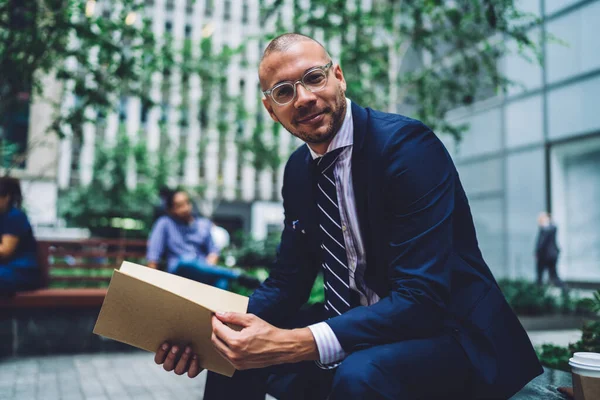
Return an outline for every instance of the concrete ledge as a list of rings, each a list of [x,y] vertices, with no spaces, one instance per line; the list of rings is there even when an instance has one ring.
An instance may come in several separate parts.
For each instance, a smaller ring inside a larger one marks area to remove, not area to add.
[[[557,387],[571,387],[572,383],[571,378],[571,374],[566,372],[545,368],[544,369],[544,374],[537,377],[527,385],[518,393],[509,399],[512,400],[537,400],[541,399],[548,400],[566,400],[567,398],[557,391]]]
[[[594,317],[587,316],[571,315],[556,314],[554,315],[530,316],[517,316],[526,331],[558,330],[581,329],[585,321],[594,320]]]

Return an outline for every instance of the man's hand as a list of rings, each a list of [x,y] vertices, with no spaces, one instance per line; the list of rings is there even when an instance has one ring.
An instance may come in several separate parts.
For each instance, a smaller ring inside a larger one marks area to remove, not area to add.
[[[265,367],[285,363],[291,363],[308,360],[317,360],[319,356],[314,338],[308,328],[289,330],[279,329],[252,314],[230,313],[218,313],[213,316],[212,323],[213,328],[212,339],[213,344],[219,353],[223,355],[236,369],[240,370]],[[236,325],[242,328],[239,332],[230,328],[225,323]]]
[[[569,398],[573,399],[575,397],[574,394],[573,388],[569,387],[558,387],[557,390]]]
[[[165,342],[158,348],[154,359],[157,364],[162,364],[164,369],[167,371],[173,371],[174,369],[175,374],[180,375],[187,373],[190,378],[196,377],[202,370],[199,365],[198,356],[192,352],[190,347],[188,345],[185,349],[181,349],[177,346],[172,346],[168,343]]]

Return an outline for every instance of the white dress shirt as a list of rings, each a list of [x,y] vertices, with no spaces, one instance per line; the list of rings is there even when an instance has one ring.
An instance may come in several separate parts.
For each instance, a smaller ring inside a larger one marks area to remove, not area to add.
[[[377,294],[365,286],[363,279],[366,263],[366,254],[360,231],[359,223],[356,209],[351,167],[354,132],[350,100],[346,99],[347,105],[346,114],[342,126],[329,145],[326,153],[339,148],[346,148],[340,155],[335,165],[334,173],[341,220],[350,274],[349,281],[350,288],[359,294],[361,305],[368,306],[380,301]],[[314,337],[319,353],[321,366],[331,365],[344,359],[346,355],[333,331],[325,321],[309,326]],[[313,159],[323,156],[313,151],[307,143],[307,145]]]

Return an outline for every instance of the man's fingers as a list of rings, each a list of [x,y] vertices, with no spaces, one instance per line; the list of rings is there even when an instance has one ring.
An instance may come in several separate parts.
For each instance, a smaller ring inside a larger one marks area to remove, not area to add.
[[[154,358],[155,363],[158,364],[163,364],[167,356],[167,352],[171,349],[169,344],[165,342],[158,348]]]
[[[232,312],[225,312],[223,313],[215,313],[215,315],[220,321],[240,326],[245,327],[249,325],[255,317],[253,314],[248,314]]]
[[[163,364],[163,368],[167,371],[172,371],[175,367],[179,359],[180,355],[179,349],[177,346],[173,346],[169,352],[168,353],[166,359]]]
[[[202,370],[199,365],[199,361],[198,356],[194,354],[190,363],[190,366],[188,370],[188,374],[189,378],[194,378],[199,375]]]
[[[226,344],[227,343],[223,342],[214,332],[211,336],[211,340],[216,350],[226,359],[231,361],[231,357],[233,353]]]
[[[191,359],[192,355],[191,348],[187,345],[184,351],[183,351],[179,360],[176,365],[175,369],[174,370],[175,374],[180,375],[182,375],[186,373],[188,369],[190,359]]]
[[[235,336],[237,332],[231,329],[215,316],[214,315],[212,319],[213,335],[217,336],[221,341],[228,345],[230,345]]]
[[[558,387],[557,390],[561,393],[567,396],[567,397],[574,398],[574,393],[573,388],[569,387]]]

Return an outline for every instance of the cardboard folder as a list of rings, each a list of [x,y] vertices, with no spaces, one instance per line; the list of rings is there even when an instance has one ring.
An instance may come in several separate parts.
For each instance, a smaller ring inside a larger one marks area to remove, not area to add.
[[[154,353],[165,340],[173,345],[183,346],[190,345],[194,353],[198,355],[201,367],[230,377],[235,371],[234,367],[215,350],[210,340],[212,331],[211,318],[215,311],[246,313],[249,298],[240,295],[174,275],[129,262],[123,262],[119,270],[115,270],[111,279],[107,293],[93,332],[101,335]]]

